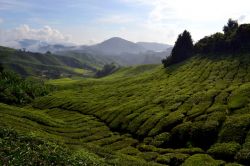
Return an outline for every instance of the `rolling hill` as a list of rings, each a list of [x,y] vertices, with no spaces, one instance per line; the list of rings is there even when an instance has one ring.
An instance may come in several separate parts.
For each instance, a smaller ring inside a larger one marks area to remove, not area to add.
[[[85,73],[95,72],[97,70],[96,67],[100,67],[104,65],[94,61],[90,61],[89,59],[79,60],[73,57],[62,56],[54,55],[50,53],[45,54],[28,52],[20,50],[17,50],[5,47],[0,47],[0,61],[6,68],[14,71],[24,76],[44,76],[50,78],[56,78],[62,76],[62,77],[77,76],[81,76]]]
[[[92,155],[96,156],[96,161],[100,161],[108,165],[180,165],[188,166],[199,165],[247,165],[250,161],[249,155],[250,125],[249,119],[250,95],[250,63],[249,54],[240,54],[236,55],[229,55],[213,56],[197,55],[181,63],[165,69],[158,65],[146,65],[122,68],[112,75],[99,79],[92,78],[76,80],[50,80],[47,84],[58,87],[58,91],[53,92],[46,96],[38,98],[28,106],[21,108],[0,103],[0,125],[12,128],[19,133],[52,141],[59,141],[67,145],[74,153],[79,150],[88,151]]]

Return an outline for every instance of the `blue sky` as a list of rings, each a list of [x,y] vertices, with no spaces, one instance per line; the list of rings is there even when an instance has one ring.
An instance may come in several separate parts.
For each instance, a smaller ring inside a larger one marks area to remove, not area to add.
[[[189,30],[193,36],[194,42],[206,35],[222,30],[223,25],[227,22],[228,18],[238,19],[240,23],[250,22],[250,12],[249,8],[250,4],[247,0],[239,0],[235,1],[225,0],[187,0],[95,0],[0,0],[0,36],[1,34],[0,44],[11,45],[12,41],[25,38],[43,40],[54,42],[69,42],[79,44],[91,44],[99,42],[111,37],[118,36],[133,41],[146,41],[159,42],[173,44],[179,34],[185,29]]]

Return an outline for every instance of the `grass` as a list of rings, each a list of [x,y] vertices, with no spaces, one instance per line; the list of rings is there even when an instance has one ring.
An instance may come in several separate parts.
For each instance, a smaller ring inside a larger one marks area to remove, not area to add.
[[[88,147],[93,153],[99,157],[107,159],[108,164],[121,164],[134,165],[137,161],[137,165],[216,165],[237,164],[245,164],[250,161],[246,154],[249,154],[250,130],[249,113],[250,108],[248,96],[249,92],[250,70],[249,66],[250,60],[247,55],[229,56],[213,58],[196,56],[182,63],[166,69],[157,65],[148,65],[122,68],[113,74],[100,79],[88,78],[81,79],[77,78],[50,80],[47,83],[58,87],[58,91],[53,92],[46,96],[36,99],[31,105],[21,108],[0,104],[0,124],[13,128],[19,132],[52,141],[60,141],[74,151]]]

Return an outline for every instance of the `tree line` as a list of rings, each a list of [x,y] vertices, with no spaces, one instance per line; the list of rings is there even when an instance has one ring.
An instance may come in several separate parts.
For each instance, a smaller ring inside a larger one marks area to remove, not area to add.
[[[190,33],[186,30],[178,36],[177,41],[176,41],[170,56],[162,60],[164,67],[174,64],[178,63],[185,60],[195,54],[210,54],[214,53],[219,54],[238,53],[250,52],[250,24],[243,24],[239,25],[237,20],[229,19],[227,23],[223,28],[223,33],[218,32],[210,36],[206,36],[198,41],[198,42],[194,44]]]

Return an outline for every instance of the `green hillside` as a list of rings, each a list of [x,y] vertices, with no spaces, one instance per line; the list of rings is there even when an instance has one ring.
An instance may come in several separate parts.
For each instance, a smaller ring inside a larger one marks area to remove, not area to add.
[[[62,56],[70,57],[76,59],[87,66],[91,66],[97,69],[101,69],[105,64],[108,64],[114,62],[115,57],[109,57],[101,55],[98,55],[86,53],[79,51],[66,51],[62,52],[58,52],[59,55],[64,55]]]
[[[6,69],[12,70],[18,73],[23,76],[41,76],[49,78],[67,77],[74,76],[80,76],[88,74],[90,74],[96,71],[96,68],[81,61],[72,57],[61,56],[50,54],[52,53],[45,54],[35,53],[18,50],[13,49],[4,47],[0,47],[0,63],[2,63]]]
[[[51,80],[46,83],[59,87],[57,91],[51,93],[47,96],[36,99],[31,105],[21,108],[8,105],[0,104],[0,125],[13,129],[20,134],[28,135],[36,138],[59,142],[68,146],[73,155],[81,149],[86,156],[94,157],[96,161],[101,165],[154,165],[237,165],[236,163],[247,165],[250,161],[249,153],[250,149],[250,74],[250,59],[248,53],[239,55],[215,56],[209,56],[197,55],[181,63],[165,69],[161,66],[155,65],[147,65],[123,68],[110,76],[99,79],[90,78],[86,79],[66,79]]]

